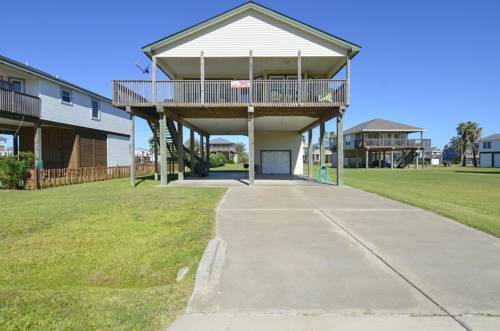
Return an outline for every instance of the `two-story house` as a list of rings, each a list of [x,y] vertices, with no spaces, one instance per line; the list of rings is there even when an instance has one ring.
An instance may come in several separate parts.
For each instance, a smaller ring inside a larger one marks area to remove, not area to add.
[[[217,138],[210,141],[209,149],[211,153],[219,153],[223,154],[227,161],[228,160],[233,161],[237,164],[239,162],[239,158],[237,152],[236,154],[235,144],[232,142],[226,139],[222,138]]]
[[[480,167],[500,167],[500,134],[494,134],[480,139],[479,144],[479,151]]]
[[[31,151],[35,153],[38,167],[49,168],[72,168],[102,166],[130,165],[129,149],[130,123],[130,115],[122,110],[113,107],[110,99],[35,68],[0,55],[0,133],[12,135],[14,154],[20,151]]]
[[[209,135],[247,135],[249,139],[249,184],[253,185],[256,173],[265,175],[280,174],[303,175],[303,133],[308,132],[311,137],[313,128],[320,126],[324,135],[324,122],[335,118],[340,132],[343,132],[343,121],[350,99],[350,61],[360,50],[359,46],[253,2],[248,2],[213,18],[154,42],[143,47],[143,51],[152,61],[152,76],[150,81],[113,81],[113,104],[147,120],[161,138],[169,131],[174,143],[170,144],[164,139],[159,139],[162,171],[161,175],[162,185],[167,185],[167,150],[176,149],[180,163],[189,161],[183,154],[195,154],[191,147],[183,146],[182,128],[187,127],[196,132],[207,147],[200,150],[201,154],[188,158],[194,173],[198,170],[196,163],[206,167],[209,147]],[[157,69],[163,71],[170,79],[162,81],[157,80]],[[338,170],[338,185],[342,184],[343,159]],[[181,172],[179,180],[184,179]]]
[[[345,131],[344,136],[345,166],[350,167],[364,167],[368,168],[387,167],[397,167],[402,168],[407,166],[414,161],[418,167],[419,157],[422,153],[423,148],[431,146],[431,140],[422,138],[424,129],[409,125],[381,119],[375,119],[357,125]],[[335,137],[332,144],[336,151],[337,145]],[[418,134],[420,138],[410,138],[411,134]]]

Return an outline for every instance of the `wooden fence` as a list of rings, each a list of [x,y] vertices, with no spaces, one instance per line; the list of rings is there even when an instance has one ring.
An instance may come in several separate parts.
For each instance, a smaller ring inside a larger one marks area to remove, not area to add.
[[[30,189],[42,189],[61,186],[77,184],[123,178],[130,176],[130,166],[115,166],[113,167],[95,167],[77,168],[49,169],[31,170],[31,178],[27,183]],[[136,176],[139,177],[152,175],[154,172],[154,164],[136,164]]]

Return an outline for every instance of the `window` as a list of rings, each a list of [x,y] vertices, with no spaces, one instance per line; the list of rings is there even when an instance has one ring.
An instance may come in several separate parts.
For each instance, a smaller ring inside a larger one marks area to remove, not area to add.
[[[68,90],[64,89],[61,89],[61,100],[63,103],[72,104],[72,92]]]
[[[491,147],[491,142],[483,142],[483,149],[490,149]]]
[[[91,113],[92,119],[99,120],[100,118],[100,106],[99,101],[95,100],[92,100],[91,103]]]
[[[24,93],[24,80],[15,78],[9,78],[9,81],[11,89],[15,91],[20,93]]]

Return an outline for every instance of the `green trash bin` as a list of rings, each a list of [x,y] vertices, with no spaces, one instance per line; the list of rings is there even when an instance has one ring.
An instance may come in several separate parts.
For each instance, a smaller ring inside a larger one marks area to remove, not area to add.
[[[319,170],[318,173],[318,181],[322,183],[332,183],[328,172],[328,167],[324,165],[322,165]]]

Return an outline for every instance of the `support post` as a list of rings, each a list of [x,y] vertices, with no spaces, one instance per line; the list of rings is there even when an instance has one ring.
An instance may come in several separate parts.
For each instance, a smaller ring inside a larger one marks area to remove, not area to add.
[[[313,178],[313,149],[312,132],[312,128],[309,128],[308,133],[308,176],[309,178]]]
[[[346,106],[349,106],[350,102],[350,90],[351,70],[351,50],[348,50],[346,57]]]
[[[322,122],[320,124],[320,135],[319,139],[320,155],[320,164],[321,166],[325,165],[325,124],[326,123]]]
[[[248,95],[249,101],[249,105],[252,106],[253,106],[253,52],[251,49],[249,52],[249,79],[250,83],[249,90],[249,97]]]
[[[160,143],[160,186],[164,186],[168,185],[168,176],[167,151],[166,132],[167,128],[166,121],[167,123],[167,118],[164,111],[162,107],[157,106],[157,112],[159,112],[160,130],[160,138],[159,136]]]
[[[394,169],[394,150],[391,150],[390,157],[391,169]]]
[[[339,116],[337,118],[337,174],[337,186],[343,186],[344,176],[344,148],[343,125],[343,116],[345,109],[341,109]]]
[[[255,164],[254,160],[255,156],[254,149],[254,108],[250,106],[249,108],[248,106],[248,127],[249,149],[249,185],[252,186],[254,185],[255,175]]]
[[[200,132],[199,136],[200,140],[199,139],[200,153],[200,159],[203,160],[204,160],[204,137]]]
[[[208,134],[206,137],[206,155],[207,171],[207,175],[209,174],[210,166],[210,137]]]
[[[159,177],[158,160],[158,138],[159,134],[158,130],[158,122],[155,120],[153,123],[153,131],[154,137],[153,141],[154,159],[154,180],[158,182]]]
[[[205,52],[201,51],[200,56],[200,83],[201,93],[200,97],[201,105],[204,105],[205,99],[205,68],[204,53]]]
[[[302,76],[301,71],[302,73],[301,58],[301,52],[299,49],[297,59],[297,72],[298,70],[297,76],[298,84],[297,88],[297,92],[298,102],[300,106],[302,99]]]
[[[130,117],[130,139],[129,143],[130,163],[130,177],[131,185],[134,189],[135,185],[136,170],[135,161],[135,134],[134,115],[133,111],[132,111],[130,106],[125,107],[128,113],[129,111]]]
[[[191,170],[191,174],[192,176],[196,176],[196,167],[195,152],[194,150],[195,146],[194,142],[195,143],[194,133],[195,133],[193,129],[190,129],[190,154]]]
[[[20,137],[15,133],[14,132],[13,139],[13,153],[14,155],[18,155],[19,151],[19,146],[18,141],[19,141],[18,137]]]
[[[369,167],[369,149],[366,149],[366,153],[365,158],[366,156],[365,166],[368,171]]]
[[[178,125],[178,129],[177,139],[178,147],[177,145],[178,166],[178,180],[183,182],[184,178],[184,158],[183,137],[183,125],[179,120]]]
[[[155,106],[157,102],[157,60],[156,56],[153,56],[152,63],[152,101]]]
[[[377,152],[378,161],[379,165],[379,168],[382,168],[382,152],[380,151],[381,152]]]
[[[38,168],[43,168],[42,147],[42,128],[41,121],[37,121],[35,124],[34,143],[34,150],[36,166]]]

